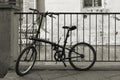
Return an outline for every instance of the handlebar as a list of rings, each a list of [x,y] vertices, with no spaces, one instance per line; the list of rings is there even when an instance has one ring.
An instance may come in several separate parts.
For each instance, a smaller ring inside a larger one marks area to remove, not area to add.
[[[52,15],[54,14],[55,15],[60,15],[56,13],[52,13],[46,12],[41,14],[39,10],[31,8],[28,9],[31,10],[35,12],[39,13],[45,17],[48,15],[49,17],[56,18]]]
[[[28,9],[31,10],[35,12],[40,12],[36,9],[30,8]]]

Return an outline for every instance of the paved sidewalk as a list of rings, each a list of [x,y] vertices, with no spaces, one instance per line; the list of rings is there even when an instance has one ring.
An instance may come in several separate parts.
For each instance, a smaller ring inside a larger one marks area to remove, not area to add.
[[[69,68],[71,69],[65,68],[63,66],[63,68],[56,66],[58,67],[48,67],[50,68],[42,67],[45,69],[39,69],[33,70],[28,74],[22,77],[20,77],[17,75],[16,74],[14,70],[10,70],[8,74],[7,74],[5,78],[1,79],[0,80],[120,80],[120,68],[119,64],[117,67],[116,65],[108,66],[110,65],[106,66],[99,66],[95,65],[93,68],[88,71],[74,71],[76,70]]]
[[[43,71],[40,70],[36,71],[30,71],[32,72],[22,77],[20,77],[17,75],[16,75],[14,71],[9,71],[9,72],[5,78],[1,79],[2,80],[120,80],[120,71],[86,71],[82,72],[71,70],[41,70]]]

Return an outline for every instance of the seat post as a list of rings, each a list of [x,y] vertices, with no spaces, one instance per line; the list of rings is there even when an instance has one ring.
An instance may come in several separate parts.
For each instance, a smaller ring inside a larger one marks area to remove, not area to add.
[[[64,42],[62,54],[62,56],[65,52],[65,48],[67,43],[67,38],[68,40],[70,30],[68,29]]]

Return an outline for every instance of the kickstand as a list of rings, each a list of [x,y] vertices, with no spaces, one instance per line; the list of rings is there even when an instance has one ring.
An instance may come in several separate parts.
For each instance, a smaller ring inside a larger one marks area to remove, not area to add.
[[[62,61],[65,67],[67,67],[66,63],[63,61]]]

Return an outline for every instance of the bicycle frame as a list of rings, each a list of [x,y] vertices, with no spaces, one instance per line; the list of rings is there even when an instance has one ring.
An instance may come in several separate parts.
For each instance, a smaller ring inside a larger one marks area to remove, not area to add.
[[[42,13],[42,15],[38,10],[34,9],[30,9],[30,10],[37,11],[39,13],[39,17],[36,19],[39,20],[37,30],[37,32],[34,37],[31,37],[28,39],[32,40],[32,44],[31,44],[25,48],[23,50],[19,56],[17,60],[15,69],[17,74],[21,76],[25,75],[26,74],[31,70],[34,65],[37,58],[37,51],[36,47],[37,47],[36,43],[38,42],[48,44],[50,44],[53,49],[54,51],[55,49],[54,60],[57,62],[63,62],[63,63],[65,67],[67,66],[65,62],[66,59],[68,59],[69,62],[74,69],[79,70],[87,70],[91,68],[94,64],[96,60],[96,53],[93,47],[90,45],[84,42],[74,44],[72,47],[68,48],[66,48],[67,40],[69,36],[69,32],[76,29],[76,26],[63,26],[63,28],[68,30],[66,34],[66,35],[63,46],[59,44],[60,39],[58,42],[59,43],[52,42],[45,39],[43,39],[39,38],[40,29],[42,25],[43,19],[45,17],[48,15],[50,17],[54,18],[53,14],[56,14],[54,13],[48,13],[50,14],[46,13]],[[77,52],[81,50],[82,49],[78,48],[79,46],[81,47],[82,45],[83,52]],[[68,56],[67,58],[66,56],[66,50],[68,50],[69,51]],[[26,64],[25,69],[22,68],[23,64]],[[25,63],[21,63],[20,61],[23,60],[24,58]],[[80,67],[81,62],[84,63],[85,61],[85,64],[82,64]],[[88,49],[84,50],[85,46]],[[86,65],[86,62],[88,62],[88,65]],[[85,54],[84,51],[88,53]],[[75,62],[80,62],[80,64],[78,63]],[[90,52],[86,51],[89,50]],[[92,54],[92,55],[90,54],[91,52]],[[90,58],[91,56],[92,58],[92,59]],[[26,63],[27,61],[28,63],[28,64]],[[83,66],[85,65],[86,67]]]
[[[43,21],[44,15],[42,15],[39,23],[40,23],[38,28],[37,33],[35,36],[35,38],[30,38],[30,40],[34,40],[34,43],[33,41],[32,45],[36,43],[36,41],[48,43],[52,45],[52,46],[56,46],[62,48],[63,50],[62,51],[62,55],[61,55],[62,57],[65,53],[65,48],[67,50],[71,50],[67,48],[64,47],[66,47],[67,39],[69,36],[69,31],[68,29],[67,35],[65,39],[64,44],[63,46],[57,44],[53,42],[48,41],[43,39],[39,39],[38,36],[39,35],[41,26]]]
[[[32,45],[37,43],[36,42],[36,41],[41,42],[47,43],[52,45],[53,47],[57,47],[62,48],[62,51],[61,58],[64,54],[65,56],[65,50],[71,51],[70,50],[69,48],[66,48],[67,40],[68,39],[70,30],[68,29],[64,43],[64,45],[62,46],[56,43],[48,41],[48,40],[38,38],[39,32],[40,34],[40,30],[42,23],[44,17],[47,17],[42,14],[41,17],[40,21],[39,24],[40,22],[37,32],[37,34],[35,35],[36,36],[29,39],[34,41],[33,42]],[[79,53],[75,52],[75,53],[81,55]],[[68,58],[64,57],[66,58],[64,59],[70,59]]]

